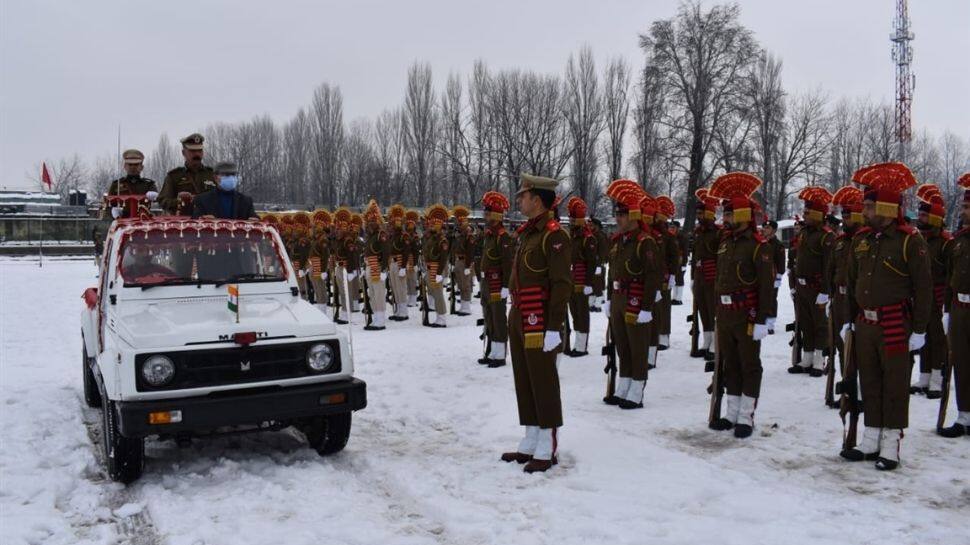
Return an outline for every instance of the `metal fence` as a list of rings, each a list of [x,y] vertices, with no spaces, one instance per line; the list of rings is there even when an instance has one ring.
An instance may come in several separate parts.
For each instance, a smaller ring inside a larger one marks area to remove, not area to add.
[[[0,244],[9,245],[32,245],[39,244],[42,240],[44,245],[71,244],[89,244],[94,241],[95,231],[102,241],[111,222],[95,218],[31,217],[0,217]]]

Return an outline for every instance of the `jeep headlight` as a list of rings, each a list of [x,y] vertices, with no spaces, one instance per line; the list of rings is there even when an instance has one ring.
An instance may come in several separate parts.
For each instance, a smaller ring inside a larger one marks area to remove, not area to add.
[[[153,355],[145,360],[142,365],[141,372],[144,379],[150,386],[155,387],[163,386],[171,382],[175,374],[175,366],[173,362],[169,357],[162,355]]]
[[[334,360],[334,352],[332,347],[326,343],[319,343],[311,346],[307,352],[307,365],[312,372],[321,373],[327,370],[332,364]]]

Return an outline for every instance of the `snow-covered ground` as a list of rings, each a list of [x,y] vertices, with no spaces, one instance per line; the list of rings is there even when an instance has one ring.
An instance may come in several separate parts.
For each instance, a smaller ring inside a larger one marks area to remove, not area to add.
[[[675,307],[673,345],[650,376],[643,411],[621,411],[601,403],[605,382],[601,356],[561,360],[565,424],[561,432],[560,464],[547,474],[525,475],[519,465],[499,462],[499,453],[515,448],[519,436],[510,366],[490,370],[474,363],[481,349],[474,317],[452,318],[448,330],[423,329],[413,308],[410,322],[391,323],[385,332],[353,331],[358,375],[368,383],[369,407],[356,414],[349,446],[339,455],[324,459],[305,446],[299,434],[286,431],[196,442],[186,449],[169,442],[149,442],[145,477],[128,488],[107,481],[99,463],[97,413],[84,408],[81,396],[79,317],[82,290],[95,284],[93,261],[47,259],[41,269],[34,260],[0,260],[0,543],[152,543],[178,545],[251,544],[529,544],[533,543],[796,544],[916,543],[953,545],[970,543],[970,440],[944,440],[933,433],[938,404],[921,397],[913,397],[901,468],[894,473],[878,473],[870,463],[848,464],[838,458],[842,427],[836,412],[822,405],[824,380],[786,374],[790,352],[783,332],[769,338],[764,349],[765,376],[754,436],[744,442],[706,428],[709,379],[700,360],[688,358],[687,305]],[[591,352],[597,352],[604,335],[604,316],[594,313]],[[791,320],[791,301],[782,296],[780,325]]]

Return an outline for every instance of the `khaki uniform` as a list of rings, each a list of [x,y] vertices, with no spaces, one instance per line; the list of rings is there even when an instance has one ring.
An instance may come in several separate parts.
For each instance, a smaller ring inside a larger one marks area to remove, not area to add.
[[[416,231],[408,231],[409,242],[407,262],[407,271],[406,278],[407,282],[408,304],[412,306],[417,304],[418,290],[418,279],[419,281],[418,269],[421,264],[423,248],[423,242],[421,234]]]
[[[310,282],[313,288],[315,304],[325,306],[329,304],[330,299],[330,295],[327,289],[327,279],[329,274],[330,250],[330,242],[327,236],[322,237],[316,237],[310,245],[309,258],[309,274]]]
[[[597,267],[593,272],[593,293],[596,299],[604,297],[604,293],[606,274],[605,269],[609,259],[611,244],[610,239],[602,228],[594,227],[593,232],[596,240],[597,262]]]
[[[484,325],[486,334],[493,343],[506,343],[508,339],[508,332],[506,308],[506,300],[502,296],[502,289],[508,289],[514,252],[514,244],[511,236],[502,225],[487,228],[482,239],[482,255],[479,269],[483,272],[482,291],[482,301]],[[496,357],[497,353],[490,356]]]
[[[179,204],[178,193],[187,192],[194,196],[216,188],[215,173],[211,167],[203,166],[197,170],[191,170],[185,166],[181,166],[169,171],[164,180],[162,189],[159,193],[158,200],[163,209],[170,214],[188,214],[192,211],[179,210]]]
[[[648,376],[648,340],[657,321],[637,322],[641,311],[651,311],[662,282],[662,258],[657,241],[649,232],[636,230],[628,233],[618,233],[612,237],[609,264],[609,277],[610,295],[609,316],[611,332],[619,361],[618,380],[614,396],[636,403],[642,403],[643,389]]]
[[[970,412],[970,228],[965,228],[955,234],[946,249],[947,261],[947,282],[948,294],[947,309],[950,315],[948,336],[949,344],[949,360],[954,370],[955,388],[958,411],[962,413]],[[964,425],[970,425],[970,421]]]
[[[408,280],[407,276],[409,271],[408,265],[411,258],[411,235],[400,228],[392,228],[387,245],[388,246],[389,260],[388,266],[390,286],[396,306],[395,315],[400,318],[407,318],[408,294]]]
[[[717,296],[715,287],[717,268],[718,249],[723,231],[712,222],[701,221],[695,229],[694,236],[694,242],[691,254],[693,295],[701,322],[701,328],[704,333],[702,350],[712,350],[713,334],[715,330],[715,322],[717,303]]]
[[[772,321],[771,325],[774,326],[774,320],[777,316],[777,297],[781,282],[782,277],[786,266],[785,255],[785,249],[783,243],[775,236],[765,240],[771,254],[775,272],[775,277],[773,285],[774,293],[773,301],[774,303],[770,316]]]
[[[657,341],[654,345],[658,343],[665,347],[669,346],[669,337],[671,330],[671,319],[672,289],[676,282],[676,274],[680,270],[681,254],[677,239],[670,231],[666,222],[662,222],[655,227],[655,236],[659,237],[659,242],[662,251],[664,266],[663,282],[661,286],[661,298],[657,306],[659,313],[656,317],[657,321],[656,333]],[[656,360],[651,360],[654,365]]]
[[[123,195],[121,196],[134,195],[143,195],[150,191],[157,191],[156,185],[153,180],[136,175],[130,175],[112,181],[107,192],[107,196]],[[110,217],[110,211],[106,207],[102,212],[101,219],[107,219]],[[121,217],[129,217],[128,210],[124,209]]]
[[[297,280],[301,298],[308,300],[307,281],[307,271],[309,267],[310,241],[307,239],[301,238],[294,241],[289,249],[289,254],[293,267],[297,274]]]
[[[550,213],[529,221],[517,230],[518,243],[513,262],[509,286],[512,297],[512,308],[509,313],[509,346],[512,362],[520,424],[524,426],[537,426],[541,429],[559,428],[563,422],[557,359],[563,345],[549,352],[543,351],[545,331],[562,331],[572,287],[570,273],[571,251],[569,237]]]
[[[932,282],[926,242],[916,231],[893,223],[882,230],[862,229],[852,242],[848,272],[848,312],[845,319],[855,320],[854,355],[859,371],[865,427],[901,429],[908,427],[909,384],[910,366],[908,343],[912,332],[922,333],[926,331],[932,307]]]
[[[427,295],[433,299],[433,309],[439,319],[448,312],[444,291],[444,278],[448,273],[448,267],[450,252],[450,244],[442,231],[432,231],[425,232],[424,242],[422,252],[427,273],[426,278]]]
[[[376,228],[367,232],[364,247],[364,273],[372,317],[372,327],[383,327],[385,317],[387,292],[385,282],[387,278],[388,262],[388,236],[382,229]]]
[[[682,288],[685,284],[685,270],[689,262],[690,249],[690,245],[688,237],[684,229],[680,228],[674,236],[677,246],[680,258],[677,270],[675,272],[675,287]],[[674,299],[680,301],[682,289],[677,289]]]
[[[853,238],[859,229],[855,229],[851,231],[845,231],[836,237],[832,252],[832,257],[829,261],[826,275],[831,291],[830,313],[833,324],[832,328],[835,333],[834,339],[841,363],[845,363],[844,345],[840,333],[848,317],[848,272],[849,260],[852,249]]]
[[[799,235],[798,248],[794,263],[795,303],[799,328],[801,333],[803,357],[799,365],[804,368],[813,367],[821,369],[824,363],[821,351],[828,346],[828,333],[825,306],[816,304],[819,294],[831,294],[823,273],[827,268],[835,238],[831,230],[826,227],[814,226],[805,224]]]
[[[340,296],[340,302],[346,315],[349,315],[356,302],[357,293],[354,289],[353,284],[348,278],[348,273],[356,274],[360,248],[357,238],[352,233],[348,233],[334,240],[333,256],[334,262],[334,281]]]
[[[765,324],[773,307],[775,270],[773,253],[763,238],[749,229],[737,233],[727,233],[718,249],[716,290],[717,298],[717,339],[718,349],[722,362],[725,390],[726,396],[742,396],[756,400],[760,395],[763,368],[760,359],[761,342],[752,339],[754,324]],[[752,411],[756,403],[751,403]]]
[[[466,234],[459,231],[455,234],[453,245],[454,264],[455,268],[454,272],[457,279],[457,284],[460,294],[461,308],[457,313],[467,315],[471,311],[470,306],[474,288],[474,280],[475,276],[474,263],[475,247],[477,243],[476,237],[470,232]]]
[[[946,357],[947,343],[942,324],[942,319],[946,296],[947,270],[945,256],[947,248],[952,242],[952,238],[947,232],[937,229],[922,232],[927,244],[933,288],[933,303],[931,313],[926,332],[926,344],[920,351],[920,366],[921,380],[926,377],[928,383],[920,385],[927,387],[930,391],[939,392],[942,379],[942,371]]]
[[[582,334],[577,350],[585,352],[590,325],[590,312],[589,297],[593,291],[594,272],[598,265],[597,244],[596,238],[588,226],[570,226],[571,256],[572,254],[571,271],[573,286],[573,292],[569,302],[569,310],[573,320],[573,330],[578,334]]]

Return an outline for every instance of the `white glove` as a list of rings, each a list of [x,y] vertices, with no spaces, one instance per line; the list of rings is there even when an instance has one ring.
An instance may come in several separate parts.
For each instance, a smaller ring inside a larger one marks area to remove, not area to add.
[[[145,193],[145,197],[150,201],[154,201],[156,200],[158,196],[158,192],[154,191],[149,191]]]
[[[768,332],[768,326],[765,324],[760,324],[756,323],[753,328],[752,337],[754,341],[759,341],[763,339],[767,336]]]
[[[681,269],[682,274],[686,274],[687,270],[687,266],[682,266]]]
[[[652,321],[652,313],[649,311],[641,310],[638,315],[636,321],[637,323],[642,324],[648,323]]]
[[[774,287],[775,289],[779,289],[781,285],[782,281],[780,279],[776,279],[774,282]]]
[[[920,350],[925,344],[925,334],[912,333],[909,340],[909,352]]]
[[[435,281],[435,283],[439,284],[443,283],[443,276],[441,275],[436,275],[434,279]]]
[[[819,293],[817,296],[815,305],[824,305],[828,303],[829,299],[828,295],[823,293]]]
[[[661,291],[657,291],[655,297],[655,302],[658,302],[662,300],[662,295]]]
[[[471,274],[471,269],[469,268],[465,268],[463,272],[466,276]]]
[[[402,278],[406,277],[407,272],[406,269],[402,268],[398,270],[398,277]]]
[[[853,324],[851,323],[848,323],[844,324],[840,332],[840,336],[844,343],[846,338],[849,331],[853,330]]]
[[[950,315],[949,313],[944,313],[942,317],[942,325],[944,332],[944,334],[948,334],[949,327]]]
[[[329,277],[328,273],[327,271],[323,271],[321,274],[321,278],[325,283]]]
[[[595,269],[594,274],[598,276],[603,274],[603,270],[601,266],[597,266]]]
[[[610,301],[605,301],[602,306],[603,311],[608,317],[610,313]]]
[[[559,331],[550,331],[546,330],[544,335],[543,350],[545,352],[550,352],[554,350],[561,344],[561,339]]]
[[[303,278],[305,275],[305,271],[303,270],[297,270],[297,277],[299,278]]]
[[[347,273],[346,278],[347,282],[351,282],[357,277],[357,273],[356,271],[352,271],[352,272]]]
[[[783,279],[783,274],[776,274],[776,276],[775,280],[780,283]]]
[[[380,281],[384,282],[387,278],[387,273],[385,272],[381,272],[380,275]]]
[[[586,295],[591,295],[593,292],[593,288],[590,286],[584,286],[583,289],[583,294]]]
[[[500,296],[502,300],[508,299],[509,295],[509,291],[508,288],[504,287],[500,289]]]
[[[122,209],[118,207],[112,207],[111,210],[111,214],[114,219],[115,219],[119,218],[122,214]]]

